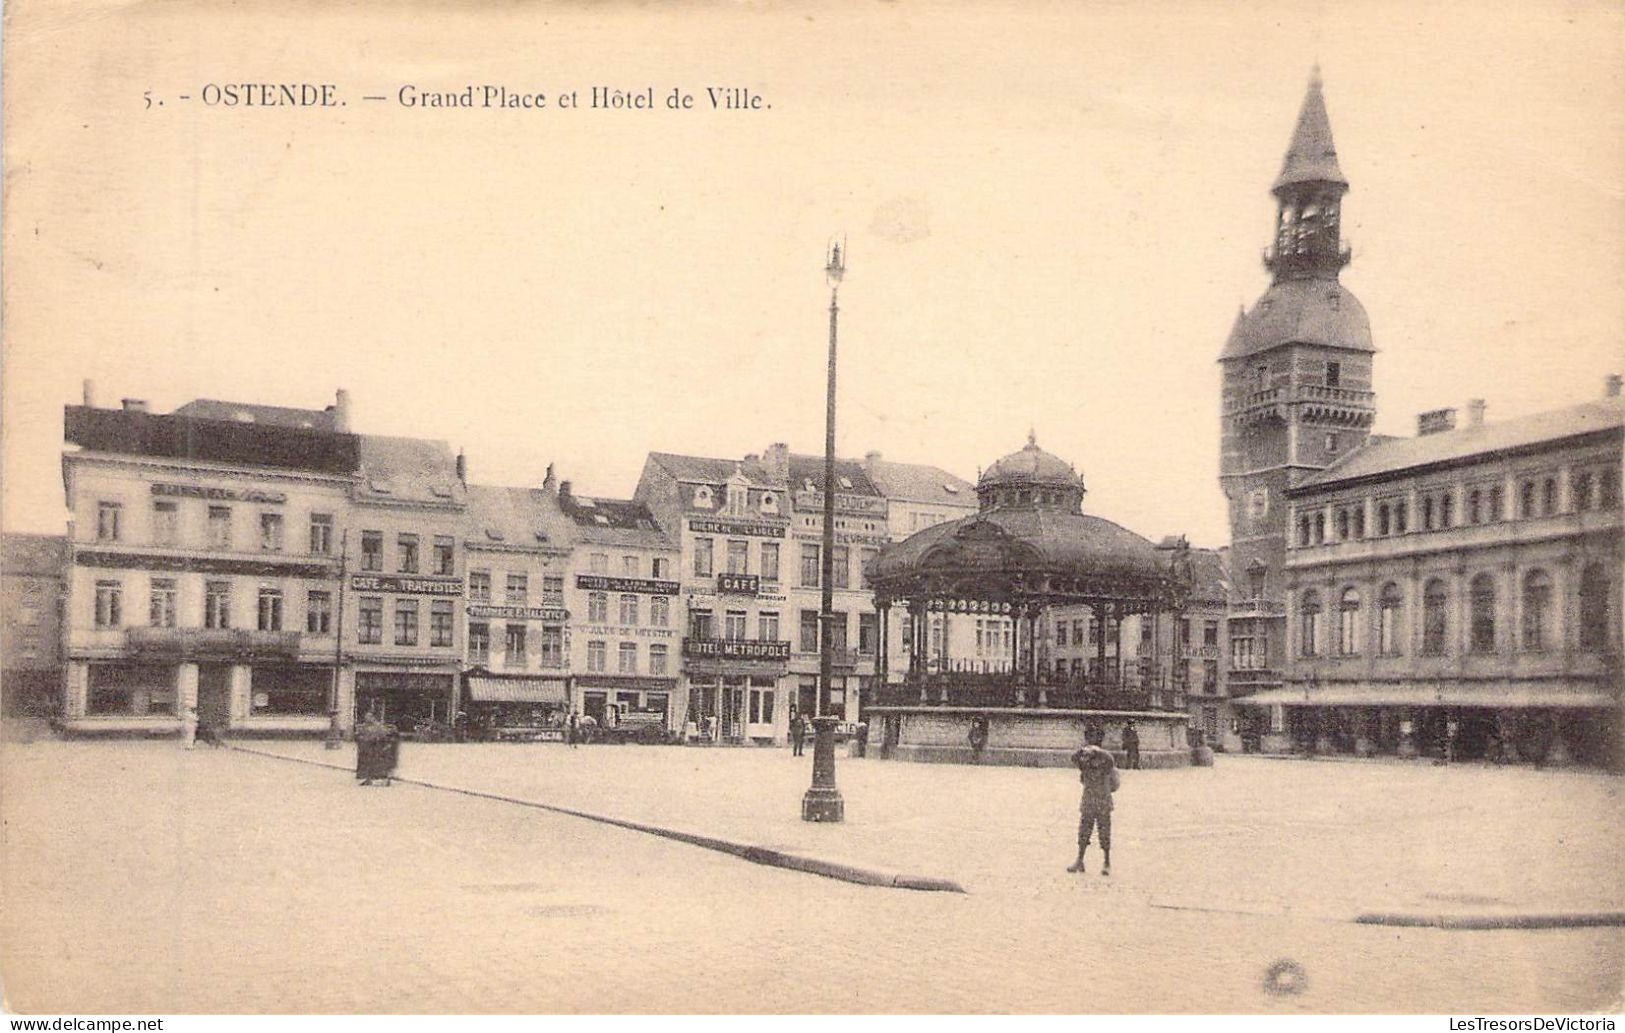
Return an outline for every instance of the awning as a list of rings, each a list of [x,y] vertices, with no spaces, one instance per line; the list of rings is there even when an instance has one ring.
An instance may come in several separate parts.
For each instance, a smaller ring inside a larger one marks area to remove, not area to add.
[[[1509,709],[1557,708],[1568,709],[1597,709],[1619,707],[1619,700],[1603,688],[1553,681],[1512,682],[1391,684],[1357,682],[1270,689],[1230,700],[1235,705],[1264,706],[1440,706]]]
[[[468,682],[468,697],[473,702],[506,702],[567,704],[568,700],[565,681],[561,679],[543,678],[507,678],[469,677]]]

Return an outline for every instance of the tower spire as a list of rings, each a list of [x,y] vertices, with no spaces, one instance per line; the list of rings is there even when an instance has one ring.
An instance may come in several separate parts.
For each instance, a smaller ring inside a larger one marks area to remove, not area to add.
[[[1338,184],[1347,190],[1348,184],[1339,167],[1323,93],[1323,86],[1319,65],[1315,64],[1311,73],[1309,84],[1280,174],[1271,189],[1279,195],[1283,189],[1295,184],[1316,182]]]
[[[1279,201],[1275,245],[1264,261],[1276,280],[1336,279],[1342,266],[1348,262],[1351,253],[1340,244],[1340,203],[1349,185],[1339,167],[1323,93],[1318,63],[1312,71],[1309,84],[1280,173],[1271,189]]]

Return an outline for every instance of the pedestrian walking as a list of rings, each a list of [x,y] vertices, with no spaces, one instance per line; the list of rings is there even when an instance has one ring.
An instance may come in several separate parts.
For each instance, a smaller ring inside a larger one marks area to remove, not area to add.
[[[1103,748],[1104,730],[1098,727],[1091,727],[1086,734],[1086,745],[1073,754],[1072,761],[1079,771],[1082,788],[1078,834],[1078,849],[1076,861],[1066,870],[1075,873],[1085,872],[1085,852],[1090,843],[1093,830],[1098,828],[1100,844],[1104,857],[1101,875],[1110,876],[1110,857],[1111,815],[1113,808],[1112,794],[1120,787],[1121,779],[1111,753]]]
[[[793,756],[803,756],[806,727],[806,721],[802,714],[798,711],[791,716],[790,727]]]
[[[1135,723],[1132,719],[1127,721],[1122,734],[1123,747],[1126,753],[1126,766],[1130,769],[1140,769],[1140,741]]]
[[[573,710],[569,714],[567,726],[567,739],[572,749],[577,748],[580,736],[579,717],[578,713]]]

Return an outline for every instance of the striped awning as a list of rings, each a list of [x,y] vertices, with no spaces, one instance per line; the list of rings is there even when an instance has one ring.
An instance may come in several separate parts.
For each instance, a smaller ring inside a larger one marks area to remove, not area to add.
[[[468,682],[468,697],[473,702],[505,702],[567,704],[568,698],[565,680],[549,678],[513,678],[469,677]]]
[[[1496,681],[1473,683],[1429,683],[1391,684],[1358,682],[1274,688],[1230,700],[1235,705],[1260,706],[1441,706],[1495,709],[1599,709],[1619,706],[1619,699],[1602,687],[1551,680],[1523,682]]]

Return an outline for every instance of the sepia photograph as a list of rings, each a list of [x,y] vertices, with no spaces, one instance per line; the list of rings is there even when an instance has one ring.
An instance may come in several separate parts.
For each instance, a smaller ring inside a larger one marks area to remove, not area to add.
[[[1604,2],[1034,2],[371,3],[11,0],[4,5],[0,225],[0,1007],[74,1029],[162,1030],[189,1017],[626,1016],[1104,1016],[1187,1028],[1209,1016],[1404,1016],[1425,1029],[1612,1030],[1625,1004],[1625,502],[1625,8]]]

